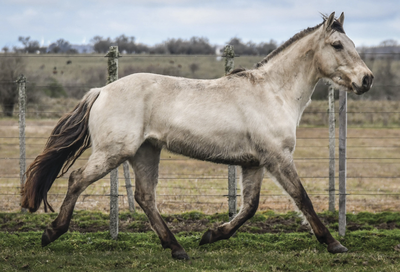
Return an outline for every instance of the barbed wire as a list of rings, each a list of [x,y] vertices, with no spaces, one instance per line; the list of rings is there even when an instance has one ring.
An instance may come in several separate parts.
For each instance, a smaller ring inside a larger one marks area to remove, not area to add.
[[[159,185],[158,188],[165,189],[180,189],[192,192],[188,194],[157,194],[157,197],[164,198],[192,198],[207,197],[226,198],[226,195],[217,193],[203,194],[209,190],[227,190],[227,188],[222,188],[220,184],[216,187],[207,188],[203,187],[210,184],[215,185],[211,180],[227,180],[227,175],[217,176],[160,176],[159,180],[164,180],[167,185]],[[399,166],[400,162],[387,162],[390,161],[399,161],[400,157],[389,158],[387,157],[375,157],[347,157],[348,164],[374,164]],[[376,115],[381,114],[399,114],[400,111],[390,110],[380,107],[366,107],[361,111],[355,110],[347,111],[347,114],[372,114]],[[357,191],[348,191],[346,195],[351,196],[400,196],[400,193],[395,192]],[[374,176],[368,175],[364,176],[352,175],[345,177],[348,179],[370,179],[399,180],[400,176],[394,173],[390,176]],[[327,164],[328,157],[302,157],[293,159],[298,163],[322,163]],[[378,139],[389,140],[394,139],[398,140],[399,136],[383,136],[378,137],[368,136],[364,137],[354,136],[348,136],[347,140],[373,140]],[[196,187],[169,185],[178,180],[201,180],[201,186]],[[374,146],[354,145],[355,146],[348,145],[347,148],[390,149],[396,150],[400,147],[395,145]],[[222,205],[227,206],[227,203],[200,202],[198,201],[168,201],[168,203],[193,204]],[[288,197],[287,194],[271,192],[266,189],[262,189],[260,197],[273,196],[283,196]],[[39,111],[29,110],[26,114],[63,114],[66,112],[50,111]],[[328,114],[327,109],[321,107],[316,110],[304,112],[304,114]],[[320,176],[302,175],[300,179],[321,179],[328,180],[330,176]],[[297,140],[327,140],[332,138],[328,137],[297,137]],[[187,158],[162,158],[161,161],[196,161],[198,160]],[[110,194],[98,194],[81,194],[82,198],[94,197],[98,198],[103,197],[110,197]],[[97,87],[86,85],[65,85],[64,88],[95,88]],[[328,148],[328,143],[326,146],[308,145],[303,146],[299,145],[295,148]],[[307,193],[311,196],[329,196],[328,192],[311,192]],[[26,127],[54,128],[54,125],[27,125]],[[3,192],[0,195],[4,196],[19,197],[19,193]],[[4,186],[0,185],[0,188],[10,190],[20,189],[20,186]],[[374,85],[375,88],[383,87],[398,88],[400,86],[391,84],[387,85]],[[0,128],[15,128],[19,126],[12,124],[1,124]],[[19,175],[13,176],[0,176],[0,179],[20,179]],[[9,160],[18,160],[21,158],[9,157],[0,157],[0,161]],[[29,136],[24,139],[46,139],[49,137]],[[17,146],[17,143],[0,143],[0,146]],[[61,56],[66,58],[79,57],[103,57],[105,56]],[[2,136],[0,139],[19,139],[19,137],[7,136]],[[34,88],[47,88],[49,85],[40,85],[43,83],[39,83]],[[67,185],[54,185],[54,189],[61,188],[67,188]],[[50,196],[65,196],[65,194],[55,193],[49,193]],[[32,143],[27,143],[26,146],[38,146],[44,144]],[[15,82],[0,81],[0,84],[15,84]],[[163,57],[174,58],[178,55],[161,55]],[[399,126],[386,126],[383,128],[399,128]],[[108,189],[110,186],[98,185],[96,186]],[[153,56],[139,56],[142,57],[160,57],[160,55],[151,55]],[[214,54],[201,57],[216,57]],[[370,127],[362,126],[362,128],[377,128],[377,126]],[[60,177],[64,182],[69,177]],[[202,194],[196,194],[196,191],[202,191]],[[188,57],[199,57],[194,54]],[[27,160],[33,160],[33,157],[28,157]],[[87,160],[86,158],[80,158],[80,161]],[[127,195],[121,194],[120,197],[127,197]],[[381,111],[370,111],[373,109],[378,109]],[[125,180],[122,176],[117,180]],[[340,137],[332,137],[336,140]],[[129,57],[140,57],[135,55]],[[337,116],[340,113],[334,112]],[[51,57],[61,57],[59,55]],[[128,187],[122,185],[119,187]],[[178,56],[181,57],[187,57],[189,56]],[[334,160],[338,160],[337,156]],[[336,175],[335,179],[339,179]],[[29,82],[33,84],[36,82]],[[29,106],[36,106],[32,104]]]
[[[391,158],[385,157],[346,157],[346,160],[400,160],[400,157],[395,157]],[[299,158],[294,158],[295,162],[297,160],[307,160],[305,161],[312,160],[329,160],[332,158],[326,157],[303,157]],[[176,158],[174,159],[164,158],[159,159],[162,161],[203,161],[192,158]],[[20,160],[20,158],[18,157],[0,157],[0,160]],[[32,157],[27,157],[26,159],[30,160],[34,160],[36,158]],[[79,160],[87,160],[87,158],[82,158],[80,159],[76,159]],[[334,160],[339,160],[339,158],[335,156]]]
[[[106,86],[104,85],[93,86],[85,85],[62,85],[62,87],[67,88],[100,88]],[[35,85],[34,82],[32,82],[28,81],[27,83],[32,84],[32,87],[35,88],[47,88],[51,85]],[[376,85],[374,83],[373,87],[375,88],[384,87],[400,87],[400,85]],[[14,81],[0,81],[0,84],[18,84]]]
[[[182,177],[174,178],[176,177],[169,178],[159,177],[158,180],[226,180],[228,176],[224,177],[220,177],[216,178],[212,177],[206,177],[201,176],[197,177]],[[400,179],[400,176],[348,176],[345,178],[350,179]],[[299,176],[299,178],[304,179],[329,179],[329,176]],[[0,176],[0,179],[18,179],[21,177],[17,176]],[[68,177],[64,176],[56,179],[68,179]],[[125,180],[125,178],[119,177],[118,176],[117,180]],[[339,177],[340,176],[336,176],[333,178],[338,179]],[[269,178],[265,178],[262,180],[270,180]],[[240,176],[235,179],[240,180]],[[135,180],[135,178],[131,178],[131,180]],[[101,179],[106,181],[106,178]],[[210,184],[214,184],[212,183],[207,183]],[[0,185],[0,187],[4,187],[2,186]],[[168,188],[170,187],[166,187],[164,188]],[[127,186],[122,186],[125,187]],[[184,187],[187,188],[189,187]]]
[[[400,113],[400,111],[345,111],[345,113],[350,114],[395,114]],[[25,111],[26,114],[40,114],[44,113],[61,114],[65,114],[68,112],[50,111]],[[324,114],[329,114],[328,110],[323,110],[321,111],[306,111],[302,113],[305,114],[315,114],[319,113]],[[13,104],[1,104],[4,106],[11,106],[15,104]],[[20,111],[14,111],[11,113],[16,114],[20,113],[18,112]],[[335,115],[339,115],[339,112],[335,111],[334,113]],[[0,112],[1,114],[5,114],[4,112]]]
[[[348,139],[373,139],[399,139],[399,136],[378,137],[361,137],[349,136],[345,138]],[[305,140],[324,140],[335,139],[339,139],[339,137],[296,137],[296,139]],[[25,139],[47,139],[50,137],[46,136],[26,136]],[[0,136],[0,139],[19,139],[19,137],[15,136]],[[365,127],[361,127],[359,128],[363,128]],[[380,128],[382,127],[377,127]]]
[[[0,58],[13,58],[17,57],[28,58],[49,58],[47,57],[54,58],[102,58],[106,59],[105,53],[73,54],[50,54],[46,53],[42,54],[11,53],[9,54],[0,54]],[[208,57],[213,58],[220,57],[224,57],[223,55],[213,54],[153,54],[121,54],[119,58],[176,58],[174,57],[181,58],[187,58]],[[400,55],[400,52],[358,52],[359,54],[374,55]],[[261,57],[259,58],[266,57],[263,55],[235,55],[235,57]]]
[[[187,55],[181,54],[127,54],[123,54],[118,57],[121,58],[177,58],[183,58],[187,57],[188,58],[207,58],[225,57],[222,55],[218,55],[214,54],[204,55],[199,54],[193,55],[185,54]],[[34,55],[26,54],[18,54],[0,55],[0,57],[7,58],[23,57],[32,58],[45,58],[49,57],[54,58],[103,58],[106,62],[107,58],[103,53],[98,53],[93,55],[87,54],[67,55],[59,54],[55,55],[51,54],[38,54]],[[258,57],[255,55],[244,55],[247,57]],[[239,55],[235,55],[235,58],[241,56]],[[257,56],[261,58],[262,56]]]
[[[228,196],[226,195],[216,194],[212,194],[206,195],[208,194],[189,195],[185,194],[179,195],[161,194],[157,194],[157,197],[189,197],[187,198],[194,197],[192,198],[197,197],[195,198],[202,197],[222,197],[226,198]],[[366,194],[362,194],[346,193],[346,196],[400,196],[400,193],[390,193],[388,194],[384,193]],[[110,194],[82,194],[78,197],[90,197],[88,196],[97,197],[110,197]],[[276,193],[274,194],[260,194],[260,197],[271,196],[285,196],[290,199],[290,196],[284,193]],[[314,196],[329,196],[329,193],[307,193],[307,195]],[[20,194],[6,193],[0,193],[0,195],[7,196],[16,196],[20,197]],[[63,193],[49,193],[46,195],[51,196],[51,195],[55,196],[64,196],[67,194]],[[118,194],[118,196],[123,197],[127,197],[127,195],[125,194]],[[341,195],[340,193],[336,193],[335,195]]]
[[[376,149],[393,149],[400,148],[400,145],[392,146],[369,146],[371,145],[355,146],[347,145],[346,149],[347,148],[357,148]],[[329,146],[327,145],[306,146],[300,145],[296,145],[296,149],[299,148],[329,148]],[[19,143],[0,143],[0,146],[19,146]],[[41,144],[33,143],[25,143],[25,146],[43,146],[46,144],[44,143],[39,143]],[[17,139],[19,139],[18,136]]]

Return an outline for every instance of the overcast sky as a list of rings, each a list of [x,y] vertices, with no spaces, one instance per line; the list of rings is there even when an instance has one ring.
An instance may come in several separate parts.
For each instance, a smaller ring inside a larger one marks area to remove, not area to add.
[[[122,34],[135,37],[137,41],[151,46],[170,38],[181,38],[188,39],[193,36],[207,37],[211,44],[223,45],[231,38],[236,36],[246,42],[250,40],[257,43],[273,39],[279,43],[285,41],[298,32],[308,27],[314,26],[322,21],[319,12],[328,14],[335,10],[337,17],[343,10],[345,14],[344,30],[357,46],[368,45],[376,45],[387,39],[394,39],[400,42],[400,0],[394,0],[337,0],[333,1],[319,0],[275,0],[271,1],[251,0],[234,1],[220,0],[82,0],[0,0],[0,49],[4,46],[12,47],[21,45],[18,41],[18,36],[29,36],[45,45],[62,38],[73,44],[89,43],[92,38],[97,35],[114,38]]]

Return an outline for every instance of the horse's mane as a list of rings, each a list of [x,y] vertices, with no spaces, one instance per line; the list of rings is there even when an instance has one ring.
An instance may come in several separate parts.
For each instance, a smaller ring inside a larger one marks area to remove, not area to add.
[[[262,60],[256,64],[257,68],[265,64],[271,59],[283,51],[292,44],[297,41],[316,30],[325,23],[328,18],[328,15],[322,14],[323,22],[313,27],[310,27],[299,32],[292,37],[270,53]],[[228,75],[234,75],[242,77],[252,77],[254,82],[254,77],[251,73],[251,70],[247,70],[243,68],[238,68],[231,71]],[[341,33],[345,33],[342,24],[335,18],[331,26],[332,30],[337,31]]]
[[[270,60],[288,47],[295,42],[307,35],[313,32],[317,29],[322,25],[323,25],[328,18],[328,16],[323,14],[321,14],[323,19],[323,22],[313,27],[310,27],[296,34],[280,46],[274,50],[269,54],[261,61],[255,66],[259,67],[262,66]],[[345,33],[343,27],[343,26],[335,17],[335,19],[331,27],[332,29],[341,33]]]

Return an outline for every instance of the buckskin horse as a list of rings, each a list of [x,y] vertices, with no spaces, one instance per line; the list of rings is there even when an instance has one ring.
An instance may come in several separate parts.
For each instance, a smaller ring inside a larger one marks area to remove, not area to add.
[[[77,199],[88,186],[101,178],[125,161],[129,161],[135,172],[135,199],[146,214],[163,247],[171,249],[172,257],[179,259],[189,259],[188,255],[165,224],[156,207],[156,191],[160,153],[163,148],[175,153],[206,161],[240,166],[242,170],[242,206],[240,211],[232,220],[206,232],[200,241],[200,245],[230,238],[240,226],[253,216],[258,208],[261,184],[265,173],[271,176],[291,197],[310,225],[318,241],[327,245],[327,250],[332,253],[342,253],[348,251],[331,234],[318,217],[297,173],[293,160],[293,154],[296,142],[296,128],[318,81],[325,78],[336,88],[361,95],[371,88],[374,77],[357,52],[354,44],[347,36],[343,28],[344,14],[337,18],[332,14],[323,17],[323,22],[296,34],[257,64],[257,68],[247,70],[239,69],[219,79],[201,80],[142,73],[126,76],[102,88],[91,89],[73,110],[60,119],[49,138],[43,152],[37,156],[26,172],[27,181],[22,193],[23,197],[22,206],[35,213],[43,200],[45,210],[52,209],[47,200],[48,191],[57,177],[66,173],[83,151],[92,146],[92,153],[86,164],[70,174],[67,193],[58,216],[42,234],[42,246],[46,246],[67,232]]]

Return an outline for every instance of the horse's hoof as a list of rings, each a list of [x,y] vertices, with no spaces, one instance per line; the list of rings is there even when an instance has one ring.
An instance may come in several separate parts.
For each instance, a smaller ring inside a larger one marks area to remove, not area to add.
[[[328,252],[335,254],[338,253],[344,253],[348,251],[348,249],[342,245],[337,241],[333,243],[332,242],[329,246],[328,244]]]
[[[42,247],[44,247],[51,243],[52,242],[50,238],[48,233],[48,229],[46,229],[43,233],[41,243]]]
[[[212,240],[212,232],[210,229],[206,231],[202,237],[202,238],[199,244],[200,246],[205,244],[212,243],[211,238]]]
[[[182,252],[181,250],[180,252],[176,252],[172,253],[172,257],[175,259],[180,260],[189,260],[190,258],[186,252],[184,251]]]

